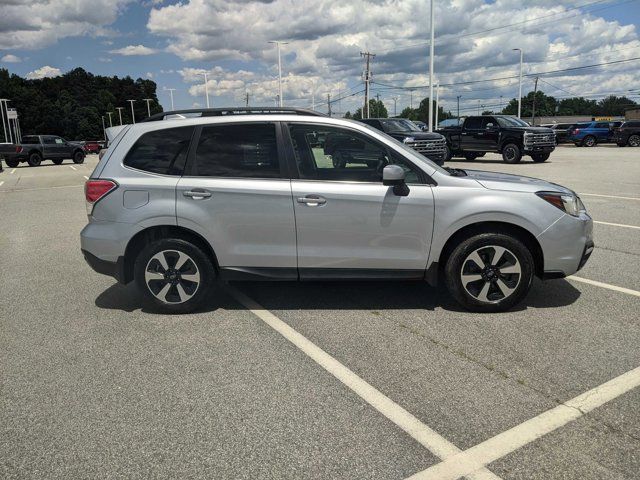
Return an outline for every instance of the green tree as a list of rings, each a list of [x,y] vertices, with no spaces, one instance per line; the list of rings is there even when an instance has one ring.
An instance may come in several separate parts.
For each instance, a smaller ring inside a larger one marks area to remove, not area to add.
[[[373,99],[369,99],[369,114],[370,118],[388,118],[388,112],[384,104],[381,100]],[[354,113],[352,118],[357,120],[362,119],[362,109],[360,106]]]

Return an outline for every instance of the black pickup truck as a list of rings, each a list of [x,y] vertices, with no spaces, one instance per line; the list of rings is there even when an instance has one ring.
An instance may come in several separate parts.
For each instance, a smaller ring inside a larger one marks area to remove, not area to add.
[[[472,160],[489,152],[501,153],[504,161],[508,163],[517,163],[526,155],[530,156],[534,162],[543,162],[547,160],[556,145],[555,133],[551,128],[533,127],[517,117],[501,115],[468,116],[461,126],[454,126],[438,130],[439,133],[445,136],[451,156],[462,156],[468,160]]]
[[[369,125],[385,133],[402,142],[439,165],[442,165],[449,155],[445,139],[441,134],[437,133],[424,132],[416,125],[408,119],[400,118],[371,118],[359,120],[362,122]]]
[[[44,159],[50,159],[54,164],[59,165],[66,159],[72,159],[74,163],[79,164],[84,162],[85,154],[82,145],[78,143],[66,141],[60,137],[52,135],[30,135],[22,137],[22,142],[16,146],[14,153],[5,154],[5,160],[7,165],[12,168],[17,167],[19,163],[26,162],[31,166],[39,166]]]

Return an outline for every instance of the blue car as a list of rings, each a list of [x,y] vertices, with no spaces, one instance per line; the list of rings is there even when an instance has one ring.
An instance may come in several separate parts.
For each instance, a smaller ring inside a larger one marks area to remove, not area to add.
[[[595,146],[599,143],[611,142],[613,131],[611,127],[611,122],[603,121],[592,121],[590,122],[581,122],[576,124],[569,128],[567,135],[567,140],[572,142],[579,147],[584,146],[591,147]]]

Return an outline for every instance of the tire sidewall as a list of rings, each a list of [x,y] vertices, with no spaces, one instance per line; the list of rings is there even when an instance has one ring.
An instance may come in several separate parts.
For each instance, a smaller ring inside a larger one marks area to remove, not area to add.
[[[502,152],[503,159],[505,163],[514,164],[520,162],[522,155],[522,151],[518,144],[512,143],[508,143],[503,147]],[[507,153],[513,149],[515,149],[515,154],[514,158],[508,158]]]
[[[544,154],[532,155],[532,160],[536,163],[540,163],[544,162],[550,158],[550,154],[545,154],[547,153]]]
[[[74,164],[82,164],[84,161],[85,157],[84,153],[80,151],[76,151],[75,153],[74,151],[73,157],[72,159]]]
[[[631,135],[628,140],[628,145],[632,147],[636,147],[640,146],[640,135]],[[637,145],[632,145],[632,138],[635,138],[636,144]]]
[[[151,309],[162,313],[177,314],[193,312],[203,305],[210,295],[215,283],[216,273],[210,259],[201,249],[189,242],[181,239],[162,239],[150,243],[144,247],[137,257],[134,264],[134,281],[146,304]],[[181,304],[171,304],[163,303],[150,292],[145,280],[145,269],[150,259],[159,252],[166,250],[173,250],[180,251],[190,256],[196,264],[200,274],[201,282],[196,292],[192,298]]]
[[[445,266],[445,281],[449,291],[456,301],[469,310],[479,312],[499,312],[507,310],[524,299],[531,287],[535,270],[533,257],[531,253],[521,241],[509,235],[500,233],[482,233],[465,240],[456,247],[449,257]],[[520,281],[514,293],[499,302],[490,304],[481,302],[469,294],[463,286],[460,273],[465,260],[475,249],[490,245],[495,245],[505,247],[513,253],[520,263],[522,272]]]
[[[28,162],[29,166],[33,167],[40,166],[42,159],[41,155],[38,153],[33,153],[29,155],[29,157]]]
[[[596,142],[597,144],[595,137],[589,135],[585,137],[582,142],[582,145],[588,147],[592,147],[596,146]]]
[[[17,168],[20,162],[16,160],[5,160],[5,162],[9,168]]]

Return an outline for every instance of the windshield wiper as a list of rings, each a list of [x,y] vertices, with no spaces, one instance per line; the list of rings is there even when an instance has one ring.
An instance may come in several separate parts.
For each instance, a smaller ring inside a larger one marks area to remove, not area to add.
[[[453,176],[467,176],[466,170],[460,169],[449,167],[443,167]]]

